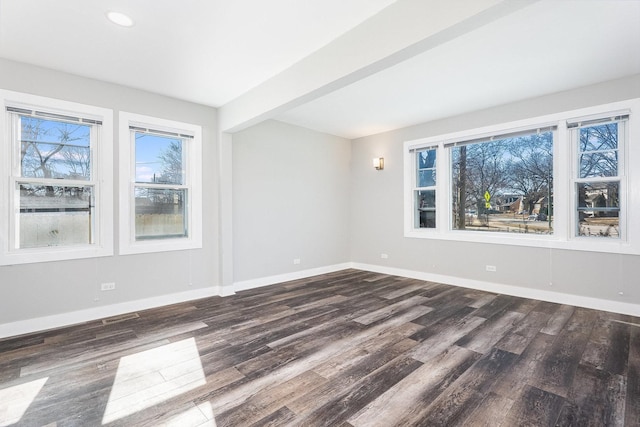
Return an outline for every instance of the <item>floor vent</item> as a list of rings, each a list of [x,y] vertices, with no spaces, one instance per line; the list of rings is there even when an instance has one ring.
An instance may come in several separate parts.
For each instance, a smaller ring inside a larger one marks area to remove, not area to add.
[[[136,313],[127,313],[129,314],[124,314],[122,315],[104,319],[103,318],[102,322],[104,325],[108,325],[121,322],[128,320],[135,319],[139,318],[139,315]]]

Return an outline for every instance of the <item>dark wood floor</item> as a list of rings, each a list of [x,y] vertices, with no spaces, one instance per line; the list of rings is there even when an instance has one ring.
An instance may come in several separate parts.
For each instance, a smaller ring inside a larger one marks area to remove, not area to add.
[[[259,426],[270,425],[330,426],[455,425],[480,426],[640,426],[640,318],[347,269],[337,273],[246,291],[227,298],[210,298],[137,313],[139,317],[107,324],[101,321],[0,341],[0,425],[51,426],[97,426],[101,425],[144,426]]]

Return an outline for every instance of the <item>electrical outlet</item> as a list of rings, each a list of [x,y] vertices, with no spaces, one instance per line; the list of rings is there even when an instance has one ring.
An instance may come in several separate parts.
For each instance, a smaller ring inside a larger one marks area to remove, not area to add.
[[[299,265],[301,262],[302,261],[298,258],[294,258],[296,259],[293,259],[293,264],[295,265]]]
[[[109,282],[105,283],[102,283],[101,286],[101,291],[106,291],[115,290],[116,286],[115,282]]]
[[[497,271],[496,266],[490,265],[486,265],[486,271],[491,272],[495,272]]]
[[[383,253],[380,255],[381,259],[388,259],[388,255],[389,254]]]

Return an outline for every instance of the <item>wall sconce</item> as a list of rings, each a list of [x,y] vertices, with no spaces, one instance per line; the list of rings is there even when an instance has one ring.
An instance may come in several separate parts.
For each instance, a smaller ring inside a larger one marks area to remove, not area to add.
[[[373,165],[376,170],[383,170],[384,168],[384,158],[382,157],[378,158],[374,158],[373,161]]]

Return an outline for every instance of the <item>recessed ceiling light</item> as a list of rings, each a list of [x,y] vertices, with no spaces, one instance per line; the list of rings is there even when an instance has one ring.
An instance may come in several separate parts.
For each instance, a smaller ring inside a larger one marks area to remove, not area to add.
[[[125,14],[120,12],[114,12],[112,11],[107,13],[107,18],[112,22],[118,25],[125,27],[129,27],[133,26],[134,22],[132,18]]]

